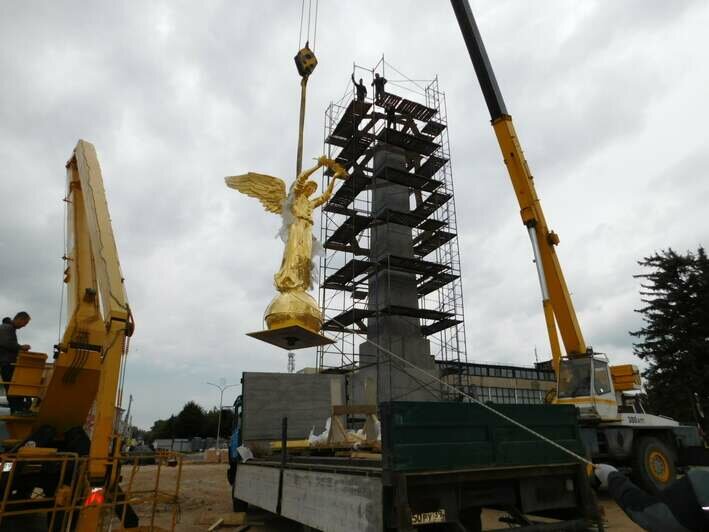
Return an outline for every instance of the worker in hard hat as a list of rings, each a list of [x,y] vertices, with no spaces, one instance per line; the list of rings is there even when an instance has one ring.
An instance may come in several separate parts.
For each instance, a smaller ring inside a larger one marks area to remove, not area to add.
[[[674,482],[654,496],[643,491],[615,468],[606,464],[597,464],[594,469],[594,473],[600,483],[601,488],[606,490],[633,521],[650,532],[699,532],[709,530],[709,471],[698,469],[691,469],[687,474]]]

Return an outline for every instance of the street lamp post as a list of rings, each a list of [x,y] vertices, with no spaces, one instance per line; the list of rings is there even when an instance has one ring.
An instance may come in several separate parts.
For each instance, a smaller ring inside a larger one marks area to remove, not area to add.
[[[220,445],[220,438],[221,422],[223,403],[223,395],[225,390],[231,387],[237,386],[240,384],[225,384],[225,379],[221,379],[219,384],[208,382],[206,384],[216,387],[220,392],[220,396],[218,418],[218,424],[216,440],[217,456],[218,462],[221,462]]]

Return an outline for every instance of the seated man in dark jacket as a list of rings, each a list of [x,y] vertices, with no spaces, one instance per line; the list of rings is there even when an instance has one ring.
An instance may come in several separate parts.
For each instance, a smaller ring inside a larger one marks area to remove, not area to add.
[[[605,464],[598,464],[594,471],[601,484],[630,518],[646,530],[653,532],[698,532],[709,531],[709,471],[698,469],[691,469],[686,475],[669,485],[656,496],[649,495],[634,484],[612,466]]]
[[[0,325],[0,374],[5,385],[6,395],[12,414],[23,413],[27,411],[29,406],[29,402],[28,398],[17,396],[8,396],[9,384],[12,378],[19,351],[26,351],[30,349],[30,345],[18,343],[16,331],[26,326],[29,322],[31,318],[27,312],[22,311],[17,313],[13,319],[5,318]]]

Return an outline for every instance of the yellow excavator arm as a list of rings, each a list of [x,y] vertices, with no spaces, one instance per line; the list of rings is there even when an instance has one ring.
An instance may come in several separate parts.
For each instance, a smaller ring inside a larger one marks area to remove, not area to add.
[[[127,340],[133,332],[133,320],[127,300],[100,169],[94,145],[80,139],[67,164],[67,245],[64,278],[67,288],[67,325],[56,350],[53,364],[46,364],[47,355],[38,353],[20,353],[8,394],[38,398],[29,416],[6,416],[5,422],[12,441],[9,453],[31,453],[57,460],[81,456],[85,463],[72,482],[75,497],[87,502],[75,518],[76,530],[86,532],[99,530],[103,509],[88,496],[98,490],[115,498],[119,492],[121,440],[117,427],[121,397],[121,376],[127,350]],[[69,488],[64,485],[56,490],[57,500],[70,497],[58,494]],[[125,523],[138,521],[131,512]],[[31,440],[36,441],[33,447],[24,444]],[[57,458],[59,449],[65,458]]]
[[[132,334],[133,326],[108,208],[101,171],[94,146],[88,142],[80,140],[67,164],[68,212],[70,247],[66,258],[68,265],[65,276],[68,287],[68,323],[59,349],[60,357],[65,356],[74,363],[77,354],[88,355],[100,363],[95,398],[95,411],[90,456],[90,476],[103,477],[107,464],[100,459],[107,457],[112,449],[117,449],[121,442],[113,442],[116,436],[114,429],[121,371],[124,355],[126,339]],[[82,393],[75,387],[64,387],[63,393]]]

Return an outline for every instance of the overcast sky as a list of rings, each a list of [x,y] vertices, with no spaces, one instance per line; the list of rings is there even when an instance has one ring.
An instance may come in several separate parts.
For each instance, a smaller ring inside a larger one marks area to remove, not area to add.
[[[273,294],[272,275],[279,265],[278,218],[263,212],[258,202],[226,188],[222,177],[254,170],[293,179],[300,82],[292,61],[298,42],[300,2],[2,2],[0,14],[0,314],[26,309],[35,318],[19,339],[48,354],[58,337],[65,163],[79,138],[95,143],[101,164],[128,294],[137,322],[127,374],[127,392],[135,395],[135,422],[143,428],[177,410],[190,398],[209,408],[218,401],[218,393],[205,381],[237,383],[244,370],[286,371],[286,354],[243,335],[261,327],[262,312]],[[654,0],[563,1],[473,1],[472,5],[508,108],[514,119],[550,225],[562,237],[558,252],[588,344],[611,355],[614,362],[634,361],[629,331],[638,328],[638,259],[664,247],[684,251],[709,242],[706,125],[709,121],[708,3]],[[344,94],[353,63],[373,67],[381,56],[413,79],[438,77],[447,97],[453,171],[457,199],[469,361],[532,364],[535,345],[543,357],[548,347],[530,246],[471,65],[449,2],[320,1],[316,51],[320,62],[310,84],[304,158],[321,155],[323,114],[328,103]],[[298,352],[297,368],[314,365],[314,353]],[[232,403],[237,388],[225,393],[225,403]]]

